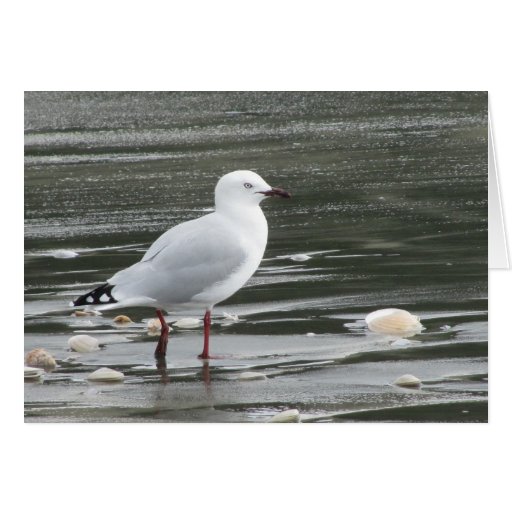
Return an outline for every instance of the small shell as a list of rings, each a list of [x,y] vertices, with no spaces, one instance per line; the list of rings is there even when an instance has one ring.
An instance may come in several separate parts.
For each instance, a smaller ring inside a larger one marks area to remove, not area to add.
[[[391,346],[396,347],[400,347],[409,346],[413,343],[412,342],[406,339],[400,338],[391,343]]]
[[[102,382],[119,382],[124,380],[124,373],[106,367],[102,367],[90,374],[87,379],[91,381]]]
[[[239,375],[239,380],[249,381],[250,380],[266,380],[267,376],[263,373],[256,372],[252,372],[248,371],[250,372],[244,372]]]
[[[290,260],[300,262],[309,260],[312,257],[306,254],[297,254],[290,256]]]
[[[270,418],[267,422],[290,423],[300,423],[300,412],[296,409],[289,409],[291,410],[286,410],[279,413]]]
[[[307,337],[313,337],[317,335],[313,332],[309,332],[307,333],[306,334]]]
[[[44,374],[44,370],[37,368],[29,367],[25,366],[24,369],[24,379],[29,380],[34,380],[38,379]]]
[[[160,332],[161,330],[161,323],[159,319],[157,318],[153,318],[147,321],[147,330],[150,332]]]
[[[404,337],[411,336],[420,332],[424,329],[418,317],[411,314],[407,311],[400,309],[390,308],[375,311],[366,316],[365,320],[370,330],[377,333],[385,334],[398,335]]]
[[[101,312],[94,310],[76,310],[70,315],[73,316],[79,317],[92,316],[101,316],[102,314]]]
[[[91,352],[99,350],[99,343],[97,339],[91,336],[87,335],[77,335],[72,337],[68,341],[68,345],[73,351],[84,353]]]
[[[421,383],[421,380],[414,376],[409,374],[405,374],[394,381],[393,384],[398,386],[405,387],[420,387]]]
[[[25,363],[30,367],[36,367],[50,369],[54,369],[56,366],[56,362],[54,358],[44,349],[39,348],[33,350],[28,353],[25,358]]]
[[[73,258],[78,256],[80,255],[76,252],[71,250],[57,250],[52,253],[52,257],[59,259],[64,259]]]
[[[117,315],[113,320],[114,322],[119,323],[132,323],[132,321],[128,316],[124,315]]]
[[[87,316],[91,316],[91,313],[87,311],[82,310],[78,310],[73,313],[72,312],[72,316],[79,317]]]
[[[224,317],[227,321],[228,320],[235,322],[238,322],[239,320],[239,319],[238,315],[234,314],[232,315],[226,312],[223,312]]]
[[[177,327],[183,329],[191,329],[196,328],[201,326],[203,322],[199,319],[195,318],[182,318],[171,324],[174,326],[172,327]]]

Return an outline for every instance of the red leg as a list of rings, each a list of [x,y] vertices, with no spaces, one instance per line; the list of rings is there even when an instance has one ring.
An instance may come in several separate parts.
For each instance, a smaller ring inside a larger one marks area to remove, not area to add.
[[[209,337],[211,321],[211,314],[210,310],[207,310],[204,316],[203,322],[204,324],[204,343],[203,352],[197,357],[204,359],[210,359],[209,350]]]
[[[167,345],[168,341],[169,327],[165,320],[161,310],[157,309],[156,313],[161,323],[161,332],[159,340],[155,352],[155,357],[165,357]]]

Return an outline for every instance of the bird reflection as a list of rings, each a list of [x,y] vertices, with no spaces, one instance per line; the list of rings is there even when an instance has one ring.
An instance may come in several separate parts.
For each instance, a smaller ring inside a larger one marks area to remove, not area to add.
[[[205,359],[204,361],[203,359],[202,369],[202,373],[201,371],[203,383],[204,381],[206,391],[210,391],[211,378],[210,371],[209,360]]]
[[[156,367],[157,371],[160,375],[161,379],[161,382],[165,384],[169,383],[171,379],[170,378],[167,372],[167,366],[166,357],[164,356],[155,356],[156,362]]]
[[[167,362],[165,356],[155,356],[156,364],[156,369],[160,376],[161,383],[166,384],[170,383],[172,379],[168,373]],[[205,390],[209,395],[211,391],[211,377],[209,360],[205,358],[202,362],[202,366],[201,370],[200,377],[203,382],[205,387]]]

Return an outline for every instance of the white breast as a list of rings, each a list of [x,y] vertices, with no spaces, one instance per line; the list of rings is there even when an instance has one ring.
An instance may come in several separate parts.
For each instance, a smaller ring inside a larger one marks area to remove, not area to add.
[[[202,292],[193,297],[192,302],[210,307],[227,299],[237,291],[245,284],[258,268],[262,259],[266,247],[268,232],[268,227],[265,216],[260,208],[256,207],[249,212],[245,211],[229,215],[230,219],[236,218],[236,222],[232,222],[233,230],[233,236],[237,238],[243,250],[247,256],[243,263],[237,268],[233,272],[229,277],[221,282],[215,283]]]

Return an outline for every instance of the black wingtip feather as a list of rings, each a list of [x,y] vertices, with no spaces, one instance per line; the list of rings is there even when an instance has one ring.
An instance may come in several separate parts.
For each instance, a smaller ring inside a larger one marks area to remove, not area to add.
[[[73,306],[96,305],[114,303],[118,302],[112,295],[112,289],[115,287],[106,283],[99,287],[79,297],[73,301]]]

